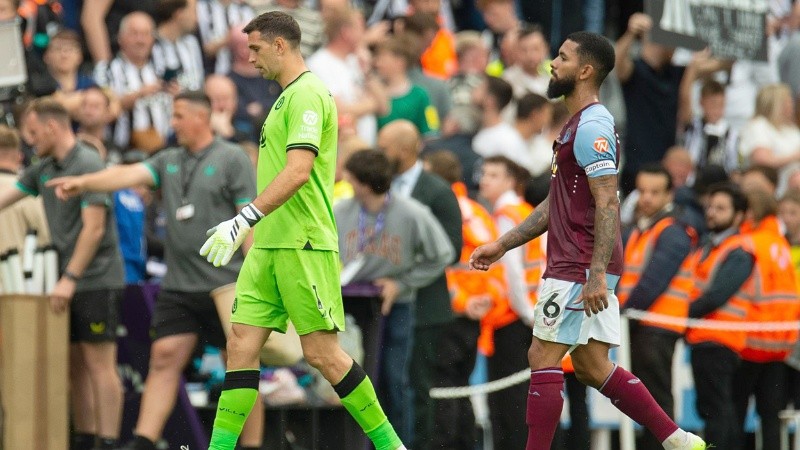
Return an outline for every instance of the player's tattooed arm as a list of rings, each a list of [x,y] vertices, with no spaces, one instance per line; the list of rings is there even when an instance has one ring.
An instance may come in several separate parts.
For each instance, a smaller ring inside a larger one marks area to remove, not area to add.
[[[549,216],[549,194],[523,222],[502,236],[498,241],[506,251],[520,246],[534,239],[547,231]]]
[[[606,175],[588,179],[590,189],[595,201],[594,244],[590,268],[590,276],[595,275],[604,276],[615,246],[619,219],[619,200],[617,192],[617,175]]]

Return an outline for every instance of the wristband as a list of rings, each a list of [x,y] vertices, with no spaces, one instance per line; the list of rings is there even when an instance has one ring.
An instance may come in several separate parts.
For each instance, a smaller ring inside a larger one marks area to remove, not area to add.
[[[72,280],[70,281],[76,282],[81,278],[72,272],[68,270],[65,270],[62,276],[67,279]]]
[[[246,222],[252,227],[256,225],[264,216],[252,202],[243,208],[239,214],[239,215],[243,217]]]

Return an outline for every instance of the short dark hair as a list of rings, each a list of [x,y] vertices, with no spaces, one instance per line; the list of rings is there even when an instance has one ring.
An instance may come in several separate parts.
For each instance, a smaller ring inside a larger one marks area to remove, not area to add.
[[[779,175],[777,169],[768,166],[762,165],[752,165],[743,171],[742,174],[743,175],[750,173],[759,173],[765,177],[772,185],[773,187],[777,187],[779,180]]]
[[[508,82],[501,78],[487,75],[486,77],[487,85],[487,92],[496,99],[498,108],[500,110],[504,109],[509,104],[513,98],[513,88]]]
[[[445,149],[436,150],[423,156],[423,160],[429,164],[431,171],[442,178],[450,184],[458,182],[462,180],[463,174],[461,163],[452,151]]]
[[[711,79],[705,81],[702,85],[700,92],[700,97],[703,98],[714,95],[724,95],[725,89],[723,85],[715,80]]]
[[[440,27],[434,14],[418,11],[404,18],[405,31],[419,35],[423,35],[427,31],[438,31]]]
[[[528,23],[526,22],[521,24],[517,37],[518,40],[521,40],[531,35],[539,33],[543,39],[544,39],[545,43],[549,45],[542,26],[538,24],[534,23]]]
[[[50,97],[41,97],[31,101],[26,110],[26,116],[31,113],[35,113],[40,121],[45,121],[49,119],[55,120],[65,126],[70,127],[71,121],[69,113],[62,103]]]
[[[160,0],[156,5],[156,7],[153,13],[153,17],[157,25],[170,21],[176,12],[182,9],[187,8],[189,4],[187,0]]]
[[[393,169],[392,165],[386,156],[380,151],[371,149],[357,151],[349,156],[345,164],[345,169],[359,182],[366,185],[376,194],[382,194],[388,192],[393,175]]]
[[[637,174],[641,174],[660,175],[666,178],[667,184],[667,191],[671,191],[674,186],[673,179],[670,173],[664,168],[662,164],[658,163],[649,163],[642,166],[639,170]]]
[[[595,80],[595,84],[599,87],[615,65],[615,51],[609,40],[601,35],[594,33],[583,31],[578,31],[568,35],[566,39],[575,42],[578,46],[576,51],[581,62],[591,64],[594,68],[596,73]]]
[[[549,100],[545,97],[534,93],[529,93],[517,100],[517,111],[516,115],[517,119],[524,119],[529,117],[534,111],[540,111],[549,104]]]
[[[297,48],[301,40],[301,31],[297,22],[289,15],[283,12],[277,11],[269,11],[258,16],[251,20],[243,29],[243,33],[248,34],[256,31],[260,33],[263,40],[280,37],[289,42],[293,48]]]
[[[79,47],[81,47],[82,43],[80,35],[76,31],[69,29],[65,28],[60,30],[53,35],[50,39],[48,46],[55,40],[62,40],[70,42]]]
[[[743,192],[738,185],[728,182],[714,184],[708,188],[708,195],[712,196],[716,194],[724,194],[729,196],[732,202],[735,214],[741,212],[743,213],[747,211],[749,204],[747,196]]]
[[[209,97],[203,91],[199,90],[195,90],[193,91],[184,91],[175,96],[174,101],[175,103],[179,100],[184,100],[203,107],[211,111],[211,102]]]
[[[489,156],[483,160],[483,164],[499,164],[504,166],[509,175],[514,178],[518,186],[523,186],[527,184],[531,177],[528,170],[507,157],[501,155]]]

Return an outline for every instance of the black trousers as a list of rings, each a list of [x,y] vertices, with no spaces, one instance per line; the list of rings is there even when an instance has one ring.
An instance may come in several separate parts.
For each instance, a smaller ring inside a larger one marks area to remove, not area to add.
[[[761,424],[762,449],[780,449],[780,421],[777,414],[786,406],[787,384],[787,373],[783,362],[756,363],[747,361],[742,361],[734,377],[734,398],[740,435],[740,449],[744,449],[744,426],[749,402],[751,395],[755,395],[755,405]]]
[[[734,378],[740,364],[740,359],[735,352],[721,345],[706,343],[702,343],[691,347],[691,360],[696,392],[696,408],[700,416],[705,422],[705,441],[720,449],[733,449],[738,448],[741,434],[734,401]]]
[[[648,389],[658,404],[670,417],[674,419],[674,400],[672,392],[672,366],[675,347],[679,335],[651,327],[637,325],[631,329],[631,357],[632,371]],[[662,444],[649,431],[645,430],[637,445],[638,450],[663,450]]]
[[[488,395],[493,440],[495,449],[522,449],[526,447],[528,431],[526,423],[526,414],[529,383],[524,382]],[[500,329],[496,330],[494,335],[495,347],[495,354],[488,359],[488,374],[490,381],[500,379],[530,367],[527,356],[527,352],[532,340],[532,330],[518,320]]]
[[[434,383],[439,387],[446,387],[467,386],[469,382],[469,377],[474,368],[477,352],[477,340],[480,333],[479,322],[463,317],[458,317],[444,328],[440,343],[441,352],[436,364],[436,373],[441,377]],[[469,397],[454,399],[434,399],[434,433],[432,437],[432,448],[436,449],[459,450],[474,450],[476,446],[475,421],[471,402]]]
[[[448,324],[439,324],[427,326],[417,326],[414,331],[414,339],[410,370],[410,377],[414,398],[414,409],[412,417],[414,422],[414,436],[411,448],[415,450],[425,450],[432,449],[431,443],[434,435],[434,404],[429,395],[429,390],[437,385],[443,385],[442,377],[439,373],[437,359],[441,357],[440,345],[444,330]]]

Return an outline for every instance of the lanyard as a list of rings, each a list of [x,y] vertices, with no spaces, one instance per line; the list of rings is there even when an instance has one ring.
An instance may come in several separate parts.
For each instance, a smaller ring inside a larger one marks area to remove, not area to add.
[[[186,157],[184,156],[182,163],[183,168],[185,169],[190,158],[194,159],[197,161],[187,174],[185,170],[181,170],[181,197],[182,205],[187,205],[188,201],[187,197],[189,188],[197,170],[205,158],[211,151],[211,149],[206,149],[201,156],[196,158],[192,156]]]
[[[390,195],[387,193],[382,209],[377,215],[373,232],[369,237],[367,237],[366,226],[367,211],[362,207],[359,212],[358,223],[358,254],[363,253],[369,243],[370,243],[381,234],[385,225],[385,215],[390,199]]]

